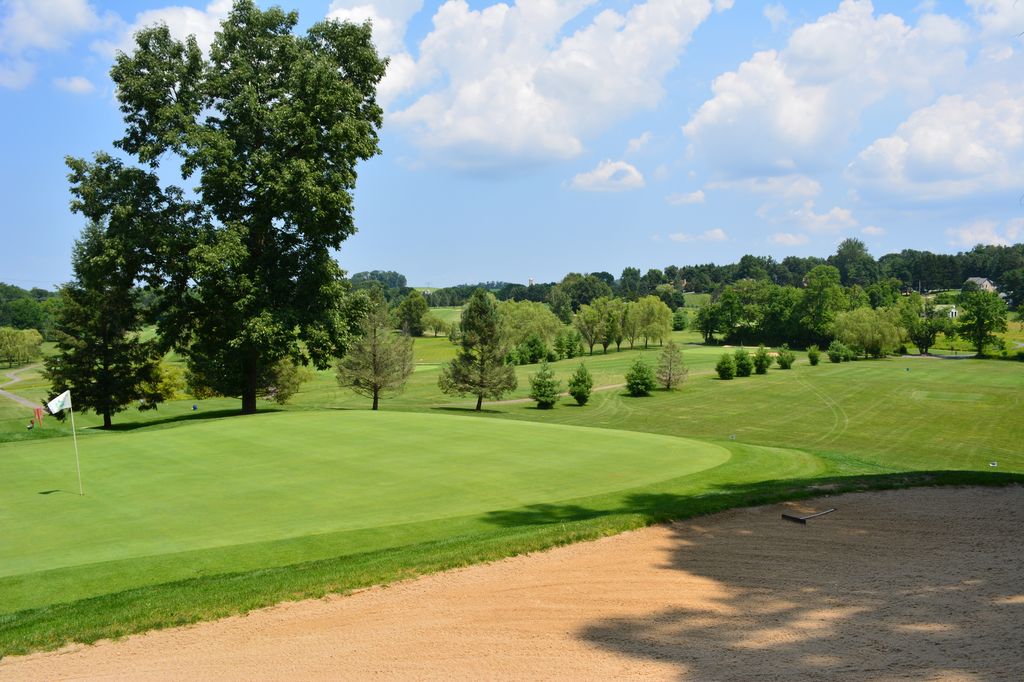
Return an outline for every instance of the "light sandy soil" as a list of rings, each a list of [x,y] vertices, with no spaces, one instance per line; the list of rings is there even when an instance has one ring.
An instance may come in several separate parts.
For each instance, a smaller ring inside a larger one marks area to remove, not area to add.
[[[208,679],[212,680],[412,678],[417,679],[591,679],[638,678],[713,680],[890,680],[900,678],[935,680],[1024,680],[1024,487],[998,489],[925,489],[839,496],[806,502],[739,510],[446,573],[344,597],[287,604],[216,622],[0,661],[0,679]],[[780,520],[780,511],[820,511],[830,506],[839,510],[802,526]]]

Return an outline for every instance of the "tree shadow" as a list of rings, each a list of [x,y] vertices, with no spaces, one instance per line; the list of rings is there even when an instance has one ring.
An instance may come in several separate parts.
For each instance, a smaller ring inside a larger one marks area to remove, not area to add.
[[[707,679],[1024,679],[1024,577],[1020,543],[1014,541],[1021,514],[964,515],[951,509],[909,509],[906,497],[880,498],[878,514],[857,513],[851,506],[808,526],[784,523],[773,510],[735,513],[706,528],[694,521],[675,524],[669,529],[671,544],[652,579],[666,599],[662,607],[590,622],[576,634],[588,644],[633,660],[672,665],[683,679]]]
[[[480,410],[476,410],[471,407],[441,406],[434,406],[429,409],[441,411],[460,413],[464,414],[468,413],[473,414],[504,414],[502,410],[490,409],[485,407]]]
[[[150,420],[113,424],[109,429],[95,429],[99,431],[113,432],[120,431],[132,431],[138,429],[173,424],[181,422],[207,420],[241,415],[241,410],[232,408],[203,411],[199,411]],[[256,414],[269,414],[285,411],[279,408],[264,408],[258,410]]]

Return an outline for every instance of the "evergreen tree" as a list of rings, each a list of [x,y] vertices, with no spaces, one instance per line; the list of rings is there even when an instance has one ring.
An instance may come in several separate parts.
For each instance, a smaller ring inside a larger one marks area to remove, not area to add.
[[[667,390],[673,390],[679,387],[687,378],[688,370],[685,366],[681,351],[674,341],[669,340],[662,350],[656,374],[658,382]]]
[[[442,367],[438,385],[444,393],[461,396],[469,394],[477,396],[476,411],[481,410],[483,398],[500,399],[503,394],[516,388],[517,382],[514,368],[505,363],[507,349],[501,335],[501,320],[494,295],[477,288],[463,309],[460,323],[461,335],[460,347],[454,360]]]
[[[529,397],[537,402],[538,409],[551,409],[558,401],[561,388],[559,381],[555,379],[554,373],[550,368],[546,360],[541,365],[540,369],[537,374],[530,376],[530,382],[531,388]]]
[[[161,354],[154,341],[144,341],[139,337],[144,321],[138,304],[139,290],[134,286],[138,272],[125,257],[125,248],[117,238],[106,234],[102,225],[89,224],[75,245],[72,258],[73,280],[61,288],[55,323],[57,353],[45,360],[44,375],[50,383],[52,397],[70,389],[75,408],[94,411],[103,418],[103,428],[111,427],[113,415],[138,401],[140,410],[151,409],[169,396],[160,387],[163,379],[160,366]]]
[[[372,399],[372,409],[377,411],[380,398],[389,393],[400,393],[414,369],[413,340],[406,334],[395,334],[392,330],[391,319],[387,303],[378,291],[371,300],[365,317],[360,326],[361,335],[351,344],[349,351],[337,366],[337,380],[342,387],[346,387],[358,394]]]
[[[650,391],[654,389],[656,385],[656,380],[654,372],[650,366],[641,358],[637,358],[630,367],[625,376],[626,388],[628,393],[632,396],[636,397],[648,395]]]
[[[568,385],[568,392],[576,401],[578,405],[582,406],[586,404],[590,396],[593,385],[592,375],[582,362],[569,380]]]
[[[739,377],[749,377],[752,373],[754,369],[754,364],[748,352],[743,348],[738,348],[734,354],[735,374]]]
[[[772,359],[764,345],[762,343],[758,348],[753,357],[753,362],[755,373],[761,375],[766,374],[768,369],[771,365]]]
[[[728,353],[724,353],[720,358],[715,368],[721,380],[732,380],[735,376],[736,370],[734,356]]]
[[[796,359],[795,353],[789,349],[788,345],[783,344],[776,357],[776,361],[779,367],[786,370],[791,369]]]

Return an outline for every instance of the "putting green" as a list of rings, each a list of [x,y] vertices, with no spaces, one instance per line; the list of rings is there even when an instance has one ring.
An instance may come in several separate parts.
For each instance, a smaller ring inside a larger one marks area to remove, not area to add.
[[[78,497],[71,442],[67,439],[0,445],[0,576],[10,576],[70,566],[469,515],[622,490],[695,473],[727,462],[730,452],[714,444],[654,434],[429,414],[338,412],[282,413],[191,423],[180,427],[98,435],[79,440],[86,497]]]

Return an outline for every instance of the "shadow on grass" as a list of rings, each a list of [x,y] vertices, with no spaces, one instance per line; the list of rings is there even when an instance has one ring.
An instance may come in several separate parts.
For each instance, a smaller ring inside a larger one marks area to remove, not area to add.
[[[110,432],[131,431],[142,428],[175,424],[182,422],[189,421],[216,419],[233,416],[242,416],[240,409],[219,409],[207,411],[199,411],[149,420],[113,424],[109,429],[101,429],[95,426],[92,430],[99,432]],[[278,408],[265,408],[257,411],[256,415],[275,413],[285,411]]]
[[[435,406],[430,408],[432,410],[467,414],[504,414],[504,412],[500,410],[484,408],[480,410],[476,410],[470,407],[440,406]]]
[[[737,507],[755,506],[783,501],[850,492],[929,486],[962,485],[1001,485],[1024,484],[1024,475],[1018,474],[960,471],[926,471],[922,472],[845,477],[776,480],[744,484],[721,484],[697,494],[645,493],[629,495],[620,506],[590,508],[574,504],[536,504],[514,509],[488,512],[484,518],[488,523],[507,528],[584,521],[605,516],[638,515],[643,524],[659,523],[713,513]]]

